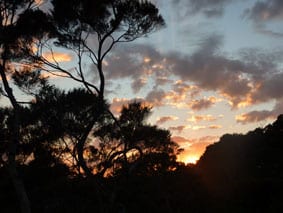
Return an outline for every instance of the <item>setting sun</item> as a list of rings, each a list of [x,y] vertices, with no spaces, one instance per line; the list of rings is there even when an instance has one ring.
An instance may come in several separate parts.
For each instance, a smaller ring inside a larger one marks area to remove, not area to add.
[[[199,157],[195,156],[188,156],[184,158],[184,163],[187,164],[196,164],[197,160],[198,162]]]

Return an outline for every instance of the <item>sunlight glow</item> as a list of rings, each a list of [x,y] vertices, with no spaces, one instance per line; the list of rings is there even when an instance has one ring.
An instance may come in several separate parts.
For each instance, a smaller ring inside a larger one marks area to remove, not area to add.
[[[73,57],[71,55],[64,53],[57,52],[51,53],[47,53],[49,52],[45,53],[44,52],[43,57],[47,59],[46,60],[50,61],[61,62],[69,62],[71,61]]]
[[[196,163],[199,159],[199,157],[197,156],[192,155],[188,156],[184,156],[184,157],[182,161],[186,164],[196,164]]]
[[[146,63],[148,63],[152,60],[148,57],[144,57],[144,62]]]

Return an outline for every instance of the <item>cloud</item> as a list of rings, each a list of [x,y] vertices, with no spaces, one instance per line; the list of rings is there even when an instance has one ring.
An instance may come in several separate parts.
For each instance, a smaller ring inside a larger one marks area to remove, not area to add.
[[[198,131],[196,130],[206,129],[207,127],[203,125],[190,125],[188,126],[187,127],[187,128],[193,130]]]
[[[209,129],[221,129],[223,127],[220,125],[211,125],[210,124]]]
[[[283,100],[281,99],[282,100],[278,100],[276,104],[272,110],[257,110],[246,113],[241,114],[236,116],[235,118],[238,123],[244,124],[257,122],[262,121],[264,121],[268,119],[274,119],[279,115],[283,113]]]
[[[280,70],[280,64],[283,59],[283,51],[279,49],[273,52],[257,49],[242,49],[237,56],[231,57],[220,52],[220,50],[223,40],[223,36],[213,34],[202,39],[197,50],[190,55],[184,55],[176,52],[162,53],[157,51],[151,46],[140,44],[133,48],[132,45],[126,45],[118,50],[114,49],[114,52],[107,59],[108,65],[104,67],[106,70],[105,75],[110,80],[116,81],[120,78],[128,78],[132,80],[132,88],[135,93],[145,87],[152,88],[145,99],[150,102],[155,106],[162,106],[165,104],[177,107],[185,107],[188,98],[194,98],[200,95],[200,91],[212,91],[216,92],[230,103],[231,108],[237,108],[265,102],[276,99],[281,98],[283,94],[279,88],[283,87],[281,83],[283,78],[283,74]],[[195,110],[204,109],[213,105],[216,102],[212,100],[200,100],[190,103]],[[273,86],[277,84],[277,88]]]
[[[245,11],[245,15],[249,17],[251,19],[256,22],[273,20],[276,19],[283,19],[283,4],[282,0],[266,0],[262,1],[257,1],[252,8],[248,9]]]
[[[188,127],[184,125],[180,125],[180,126],[169,127],[169,130],[172,131],[176,131],[177,133],[181,133],[182,131],[188,128]]]
[[[177,54],[171,55],[168,60],[171,65],[171,69],[175,75],[180,76],[184,80],[189,80],[195,82],[196,86],[206,90],[212,90],[217,91],[221,94],[230,99],[234,107],[240,102],[246,99],[246,95],[252,91],[253,85],[251,79],[244,76],[244,73],[254,72],[255,68],[254,66],[246,64],[242,61],[230,59],[218,53],[219,46],[222,40],[222,36],[212,35],[204,40],[198,50],[190,57],[183,57]]]
[[[257,99],[265,101],[272,99],[279,99],[283,97],[283,92],[282,94],[283,88],[283,73],[281,72],[282,73],[277,73],[266,77],[266,79],[260,84],[258,89],[256,93],[253,95],[253,99]]]
[[[179,136],[173,136],[171,139],[175,142],[179,144],[181,146],[186,146],[187,143],[189,143],[189,139]]]
[[[210,98],[207,98],[196,100],[191,101],[188,105],[191,109],[198,111],[205,109],[207,109],[214,105],[217,101],[217,98],[213,97],[208,97]]]
[[[145,99],[145,100],[151,104],[156,107],[162,106],[164,105],[163,100],[166,96],[166,94],[163,90],[159,89],[161,90],[152,91],[148,93]]]
[[[246,113],[239,115],[236,116],[236,121],[240,123],[245,124],[250,123],[257,122],[268,119],[269,118],[273,118],[272,112],[267,110],[264,110],[260,111],[252,111],[248,113]]]
[[[251,105],[257,103],[265,102],[272,99],[281,97],[280,90],[271,89],[271,85],[275,82],[279,89],[282,87],[278,79],[282,79],[282,73],[280,70],[280,64],[283,59],[283,55],[282,50],[277,50],[273,53],[262,50],[261,51],[253,49],[242,51],[238,57],[233,59],[226,55],[226,57],[218,51],[221,44],[222,36],[213,35],[206,38],[201,44],[198,50],[189,57],[178,54],[172,54],[166,59],[171,66],[170,68],[175,75],[180,77],[184,81],[188,80],[194,82],[196,86],[204,90],[215,91],[227,99],[231,105],[232,108]],[[266,91],[263,96],[260,96],[262,90]]]
[[[51,52],[45,52],[44,54],[43,52],[43,56],[46,60],[50,61],[59,62],[68,62],[72,61],[73,57],[72,55],[66,53],[58,52],[49,53]]]
[[[178,120],[178,117],[174,116],[166,116],[158,118],[157,122],[155,123],[158,125],[165,123],[169,121],[173,121]]]
[[[180,11],[185,10],[185,15],[194,15],[198,13],[200,13],[204,15],[209,18],[214,17],[218,17],[222,16],[224,12],[224,8],[227,4],[238,0],[174,0],[173,2],[173,6],[177,7]]]
[[[217,120],[218,118],[214,116],[210,115],[193,115],[195,116],[190,117],[192,118],[186,119],[191,122],[196,122],[194,123],[202,121],[207,121],[212,122]]]
[[[162,66],[163,56],[155,48],[140,44],[135,44],[135,48],[131,45],[125,45],[118,48],[115,48],[107,58],[105,66],[104,66],[106,78],[110,80],[115,80],[118,78],[129,78],[133,81],[131,85],[134,92],[137,93],[146,85],[148,77],[154,75],[160,83],[163,82],[165,83],[168,82],[167,73],[162,70]]]
[[[147,84],[147,80],[149,80],[145,77],[141,77],[137,79],[132,81],[131,86],[132,88],[134,93],[138,93],[141,89],[142,88]]]
[[[244,13],[244,16],[253,21],[256,31],[263,34],[275,37],[279,37],[282,38],[283,36],[283,32],[276,32],[272,30],[267,29],[266,23],[275,20],[282,20],[283,18],[283,4],[282,0],[266,0],[262,1],[258,1],[254,4],[252,8],[247,9]]]

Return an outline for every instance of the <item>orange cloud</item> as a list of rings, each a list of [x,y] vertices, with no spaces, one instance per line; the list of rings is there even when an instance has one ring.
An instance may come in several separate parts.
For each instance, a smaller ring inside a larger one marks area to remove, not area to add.
[[[210,125],[209,128],[212,129],[221,129],[223,127],[220,125]]]
[[[189,126],[187,127],[193,130],[199,130],[204,129],[207,127],[202,125],[200,126]]]
[[[217,118],[211,115],[193,115],[195,116],[190,117],[192,118],[186,119],[191,122],[195,122],[196,124],[196,122],[205,121],[211,121],[209,122],[216,121],[217,119]]]
[[[52,53],[48,52],[44,52],[46,53],[43,53],[43,57],[47,60],[49,61],[60,62],[69,62],[73,59],[72,55],[65,53],[56,52]]]

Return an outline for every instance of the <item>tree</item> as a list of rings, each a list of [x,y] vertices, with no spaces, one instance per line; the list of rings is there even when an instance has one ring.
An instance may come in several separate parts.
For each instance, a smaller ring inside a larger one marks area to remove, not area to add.
[[[0,47],[1,51],[0,56],[0,74],[3,87],[1,90],[2,95],[6,96],[9,100],[12,107],[11,117],[13,122],[12,123],[8,140],[9,142],[8,147],[8,161],[7,166],[13,183],[20,202],[20,207],[22,212],[30,212],[29,200],[23,183],[19,176],[17,169],[16,160],[17,148],[19,143],[20,125],[20,114],[21,106],[16,97],[11,86],[9,79],[12,73],[15,73],[16,70],[25,69],[17,63],[28,59],[24,56],[25,54],[20,50],[24,49],[32,53],[32,41],[34,36],[41,36],[40,26],[30,19],[29,20],[29,25],[24,21],[26,17],[43,17],[44,15],[37,8],[36,0],[0,0]],[[23,28],[23,23],[25,23],[26,28]],[[28,31],[29,29],[33,29],[33,31]],[[45,20],[40,18],[39,18],[41,20]]]
[[[88,171],[88,167],[81,162],[80,155],[79,144],[81,140],[86,140],[85,135],[85,130],[89,125],[89,123],[97,123],[102,124],[104,118],[102,113],[99,117],[97,111],[101,109],[101,105],[98,105],[98,97],[83,89],[74,89],[66,92],[52,86],[47,86],[47,88],[43,88],[35,98],[35,102],[29,106],[34,118],[30,125],[31,129],[42,129],[42,134],[31,134],[36,139],[35,142],[40,144],[46,142],[51,149],[54,155],[62,161],[70,166],[72,170],[79,174],[82,169],[91,173],[93,171]],[[87,151],[85,146],[82,152],[84,156]],[[108,108],[107,104],[104,104],[103,108]],[[41,158],[41,156],[36,155],[36,157]],[[35,143],[32,147],[36,147]]]
[[[94,131],[94,136],[100,138],[97,146],[93,148],[94,159],[98,160],[96,164],[98,174],[102,176],[107,174],[116,175],[121,172],[125,172],[129,174],[136,174],[151,175],[156,173],[172,171],[177,166],[176,157],[180,150],[177,144],[171,140],[171,136],[169,131],[147,124],[146,121],[151,112],[151,108],[138,102],[134,102],[126,106],[124,106],[118,119],[120,126],[116,126],[115,122],[111,121],[106,125],[102,126]]]
[[[153,4],[147,1],[131,0],[98,0],[94,1],[84,0],[70,0],[67,5],[65,0],[52,0],[53,7],[51,20],[54,24],[55,34],[53,30],[49,41],[38,40],[37,46],[40,52],[49,51],[52,56],[51,60],[41,55],[34,55],[33,57],[37,62],[42,63],[39,68],[53,74],[70,78],[82,84],[89,93],[98,96],[98,101],[101,106],[97,112],[97,117],[102,113],[104,101],[105,80],[103,68],[103,62],[114,46],[120,43],[129,42],[146,35],[164,26],[164,21],[157,9]],[[60,64],[56,57],[53,50],[54,44],[58,47],[62,47],[71,52],[76,56],[77,65],[74,69],[70,70]],[[87,176],[92,174],[87,168],[83,156],[83,152],[86,141],[95,124],[95,119],[84,129],[84,134],[78,144],[79,161]],[[87,60],[94,68],[89,75],[88,71],[83,66]],[[98,85],[92,82],[95,77],[98,76]],[[114,120],[116,119],[109,110],[107,110]],[[91,80],[87,78],[89,76]]]

